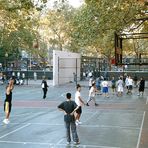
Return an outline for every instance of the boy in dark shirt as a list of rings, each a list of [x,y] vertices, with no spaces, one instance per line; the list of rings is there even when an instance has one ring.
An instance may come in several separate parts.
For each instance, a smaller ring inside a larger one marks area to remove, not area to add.
[[[72,94],[68,93],[66,95],[67,100],[61,103],[58,107],[59,110],[64,112],[64,119],[66,131],[67,140],[67,144],[70,144],[71,140],[70,128],[71,130],[74,143],[75,144],[79,144],[80,142],[77,134],[75,121],[74,112],[79,108],[74,101],[71,100],[71,95]]]
[[[47,82],[45,78],[45,76],[42,81],[42,85],[43,95],[43,99],[45,99],[47,94],[48,88]]]

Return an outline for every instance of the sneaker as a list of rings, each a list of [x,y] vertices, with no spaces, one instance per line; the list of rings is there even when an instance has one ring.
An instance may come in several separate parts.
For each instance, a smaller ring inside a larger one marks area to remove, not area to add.
[[[100,104],[95,103],[95,106],[98,106]]]
[[[76,142],[73,143],[76,145],[80,144],[80,141]]]
[[[87,102],[86,106],[90,106],[89,105]]]
[[[79,125],[79,121],[77,120],[76,119],[75,124],[78,126]]]
[[[70,142],[67,142],[67,145],[70,145]]]
[[[9,124],[10,121],[8,119],[4,119],[3,122],[3,123],[8,124]]]
[[[78,124],[82,124],[82,122],[78,121]]]

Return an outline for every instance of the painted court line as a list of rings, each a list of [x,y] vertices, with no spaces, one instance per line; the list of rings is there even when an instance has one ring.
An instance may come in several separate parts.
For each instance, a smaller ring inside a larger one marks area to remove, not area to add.
[[[134,127],[130,126],[113,126],[99,125],[89,125],[83,124],[78,126],[80,126],[80,127],[95,128],[109,128],[110,130],[110,128],[114,129],[119,128],[117,129],[121,129],[136,130],[140,130],[140,127],[136,127],[132,126]],[[27,124],[32,125],[36,125],[51,126],[64,126],[64,124],[63,123],[59,124],[54,124],[40,123],[21,123],[17,122],[19,123],[12,123],[14,122],[10,123],[10,125],[26,125]]]
[[[65,124],[54,124],[40,123],[20,123],[22,122],[18,123],[20,122],[16,123],[11,122],[10,125],[18,125],[18,124],[22,125],[26,124],[24,125],[28,124],[33,125],[38,125],[51,126],[63,126]]]
[[[66,92],[64,93],[63,93],[58,97],[66,97]]]
[[[63,138],[56,143],[57,145],[63,142],[65,138]]]
[[[145,117],[145,113],[147,112],[144,111],[141,125],[139,134],[138,138],[137,147],[135,148],[139,148],[141,138],[143,126]]]
[[[45,112],[41,111],[43,112],[38,112],[36,113],[32,112],[24,113],[20,114],[22,113],[18,114],[11,115],[11,118],[16,117],[20,117],[18,116],[22,117],[20,116],[31,115],[39,115],[43,113],[47,113]],[[5,116],[1,116],[0,118],[5,118]],[[54,112],[55,112],[55,111],[54,110]]]
[[[86,118],[88,119],[84,121],[84,123],[91,120],[91,118],[92,118],[97,114],[99,113],[97,111],[90,116],[88,117],[90,118]],[[99,115],[101,114],[100,112]]]
[[[0,143],[14,144],[21,144],[28,145],[26,144],[39,145],[43,145],[56,146],[66,146],[66,144],[61,144],[47,143],[33,142],[22,142],[8,141],[0,141]],[[89,147],[94,148],[121,148],[119,147],[114,147],[106,146],[92,145],[85,145],[79,144],[81,145],[76,145],[76,147],[80,147],[78,146],[86,148],[85,147],[91,148]]]
[[[5,137],[18,131],[30,125],[29,123],[19,128],[17,128],[17,129],[10,132],[0,137],[0,139],[4,138]]]
[[[146,104],[147,106],[148,103],[148,97],[147,95]]]

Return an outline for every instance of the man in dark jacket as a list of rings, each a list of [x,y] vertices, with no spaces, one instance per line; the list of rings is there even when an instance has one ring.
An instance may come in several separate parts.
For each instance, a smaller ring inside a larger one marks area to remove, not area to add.
[[[139,82],[139,92],[138,96],[142,95],[143,97],[145,86],[145,80],[143,78],[142,76]]]
[[[42,85],[43,95],[43,99],[47,98],[46,97],[47,91],[48,91],[48,87],[46,79],[45,78],[42,80],[42,84],[40,85]]]

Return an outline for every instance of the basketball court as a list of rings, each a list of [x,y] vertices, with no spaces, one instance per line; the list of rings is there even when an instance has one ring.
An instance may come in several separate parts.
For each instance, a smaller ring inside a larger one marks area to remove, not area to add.
[[[85,106],[83,108],[83,112],[81,120],[82,121],[82,125],[77,126],[77,129],[80,140],[80,145],[75,145],[72,143],[69,145],[66,144],[65,129],[63,121],[63,113],[57,110],[57,105],[65,100],[65,96],[66,92],[71,92],[74,100],[75,84],[71,83],[72,84],[68,84],[56,87],[50,87],[48,93],[46,101],[42,99],[42,91],[40,87],[30,87],[26,86],[16,87],[13,94],[13,106],[10,120],[10,124],[4,125],[2,122],[4,118],[3,106],[4,92],[4,86],[0,86],[1,93],[2,99],[0,102],[0,147],[5,148],[71,148],[75,147],[84,148],[148,148],[148,117],[147,113],[148,109],[147,107],[148,101],[148,94],[146,89],[144,98],[137,96],[137,91],[135,88],[133,95],[128,95],[127,96],[125,92],[123,97],[118,97],[110,93],[110,98],[105,98],[101,95],[96,96],[97,103],[99,103],[98,107],[94,106],[93,102],[91,102],[89,107]],[[87,100],[88,94],[88,87],[82,87],[82,95],[85,101]]]

